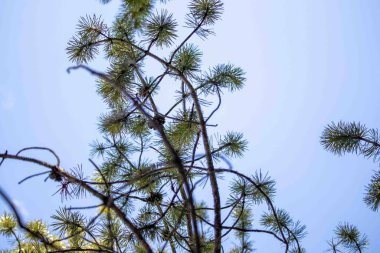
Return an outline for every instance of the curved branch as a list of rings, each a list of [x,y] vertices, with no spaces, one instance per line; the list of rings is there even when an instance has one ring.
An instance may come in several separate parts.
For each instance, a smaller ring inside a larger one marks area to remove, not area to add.
[[[53,172],[58,174],[69,182],[76,184],[82,187],[89,192],[94,196],[99,199],[103,201],[108,201],[107,197],[96,190],[83,181],[79,179],[64,171],[63,169],[40,160],[32,158],[14,155],[4,154],[0,154],[0,158],[14,159],[17,160],[29,162],[51,169]],[[111,200],[109,206],[116,214],[127,227],[136,235],[137,239],[145,249],[149,253],[153,253],[153,252],[150,246],[139,230],[126,215],[124,212],[117,207],[113,200]],[[5,198],[1,192],[0,193],[6,201],[6,195]],[[13,207],[12,210],[17,210]]]
[[[195,210],[194,202],[190,186],[188,182],[185,170],[181,159],[177,153],[166,135],[162,125],[152,118],[143,108],[141,104],[137,102],[135,98],[126,91],[117,86],[113,80],[112,80],[106,75],[100,72],[94,70],[87,66],[83,65],[79,65],[69,68],[66,70],[70,73],[71,70],[79,69],[83,69],[96,76],[108,82],[116,89],[131,100],[133,104],[146,118],[155,130],[157,130],[165,146],[168,150],[173,158],[173,162],[176,166],[183,182],[185,187],[187,198],[187,203],[189,204],[192,218],[192,223],[194,230],[195,251],[200,253],[200,241],[199,237],[197,220]]]
[[[32,150],[45,150],[49,152],[55,157],[57,162],[56,166],[59,167],[60,165],[60,159],[59,157],[52,149],[44,147],[26,147],[28,148],[24,148],[20,150],[16,153],[16,157],[17,156],[21,153],[25,151]]]
[[[18,226],[23,230],[37,238],[39,238],[41,241],[45,246],[47,245],[55,249],[59,250],[60,249],[41,234],[30,229],[26,226],[14,203],[13,203],[8,195],[3,191],[1,187],[0,188],[0,197],[4,200],[15,216]]]

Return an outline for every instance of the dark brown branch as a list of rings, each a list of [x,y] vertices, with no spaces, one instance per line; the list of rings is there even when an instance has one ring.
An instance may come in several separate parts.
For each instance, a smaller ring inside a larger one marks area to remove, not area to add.
[[[48,251],[48,253],[56,253],[73,252],[102,252],[119,253],[117,252],[105,249],[95,249],[83,248],[85,249],[81,248],[77,248],[73,249],[66,249],[54,251]]]
[[[224,226],[223,224],[222,229],[234,230],[244,232],[260,233],[264,233],[269,234],[273,236],[278,240],[283,243],[285,243],[282,238],[281,238],[275,233],[271,231],[260,229],[250,229],[242,228],[234,226]],[[208,225],[212,227],[214,226],[213,224],[209,222],[205,219],[199,216],[198,216],[200,219]]]
[[[69,182],[76,184],[81,187],[82,187],[89,192],[94,196],[103,201],[108,198],[81,180],[64,171],[63,169],[40,160],[32,158],[6,154],[0,154],[0,158],[5,158],[12,159],[29,162],[51,169],[53,172],[58,174]],[[124,224],[126,224],[129,229],[136,235],[137,239],[145,249],[149,253],[153,253],[153,252],[150,246],[139,230],[125,214],[117,207],[113,201],[111,201],[110,208],[114,211]]]
[[[31,178],[35,177],[49,173],[50,173],[50,171],[47,171],[43,172],[31,175],[25,178],[18,182],[18,184],[21,184],[27,180],[31,179]]]
[[[179,77],[183,80],[189,90],[195,104],[195,107],[199,118],[202,136],[205,151],[207,160],[208,168],[210,175],[210,179],[212,191],[214,202],[215,212],[214,216],[215,222],[215,227],[214,231],[215,235],[215,244],[214,253],[221,253],[221,222],[220,199],[218,185],[217,180],[215,174],[214,168],[207,131],[206,124],[196,91],[188,79],[175,67],[171,63],[167,62],[156,55],[148,51],[143,49],[127,40],[117,39],[122,41],[128,44],[132,47],[140,51],[156,60],[167,68],[171,69],[177,73]]]
[[[184,184],[188,201],[186,202],[189,204],[192,218],[192,223],[194,230],[195,252],[200,252],[200,242],[199,237],[197,220],[195,210],[194,202],[190,187],[187,180],[186,173],[183,166],[181,159],[178,155],[168,138],[161,124],[152,119],[152,117],[143,109],[141,104],[137,102],[135,98],[126,91],[122,89],[118,86],[106,75],[100,72],[94,70],[84,65],[78,65],[67,69],[68,73],[72,70],[79,69],[81,68],[98,77],[108,82],[116,89],[131,100],[133,104],[146,118],[156,131],[157,130],[164,144],[173,158],[173,162],[176,166]]]
[[[263,191],[259,185],[254,182],[251,178],[239,172],[232,169],[215,168],[215,172],[218,173],[223,173],[225,172],[233,174],[241,178],[246,180],[252,184],[255,188],[259,190],[259,191],[264,197],[269,207],[272,212],[275,219],[281,235],[281,237],[285,244],[288,246],[288,242],[283,231],[282,227],[286,227],[279,221],[276,210],[272,201],[268,195]],[[209,169],[196,166],[191,166],[196,169],[206,171]]]
[[[16,153],[16,157],[17,156],[21,153],[29,150],[44,150],[50,152],[55,158],[57,163],[56,164],[57,167],[61,166],[60,165],[60,159],[59,157],[52,149],[44,147],[26,147],[28,148],[24,148],[20,150]]]
[[[45,245],[47,245],[55,249],[59,250],[59,249],[54,243],[50,242],[48,238],[46,238],[41,234],[30,229],[26,226],[14,203],[13,203],[8,195],[3,191],[1,187],[0,188],[0,197],[4,200],[15,216],[17,223],[20,228],[28,233],[33,236],[41,240],[41,242]]]

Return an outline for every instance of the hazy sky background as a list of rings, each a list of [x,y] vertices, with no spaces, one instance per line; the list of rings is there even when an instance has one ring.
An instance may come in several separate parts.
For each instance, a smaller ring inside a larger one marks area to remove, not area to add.
[[[276,205],[287,210],[296,219],[307,225],[308,234],[303,243],[308,252],[324,252],[336,226],[340,222],[349,221],[369,236],[370,244],[368,252],[380,251],[380,215],[369,210],[362,201],[365,186],[378,165],[369,160],[351,155],[337,157],[323,150],[318,140],[324,126],[333,121],[360,121],[369,127],[380,128],[379,110],[380,48],[380,2],[376,0],[276,0],[226,0],[223,20],[217,23],[215,30],[217,35],[199,45],[204,54],[204,66],[230,62],[242,67],[247,73],[246,87],[240,92],[226,96],[221,110],[213,122],[219,124],[219,131],[233,130],[242,131],[249,142],[249,150],[244,158],[233,162],[234,168],[248,174],[261,169],[277,180]],[[65,52],[67,42],[74,33],[79,17],[88,14],[100,14],[110,24],[118,9],[119,1],[115,0],[110,5],[102,5],[94,0],[35,1],[21,0],[0,0],[0,77],[0,150],[13,153],[26,146],[45,146],[53,148],[61,157],[63,167],[70,168],[82,163],[85,168],[91,168],[88,162],[90,142],[99,137],[97,126],[98,115],[105,111],[105,106],[95,92],[95,78],[82,71],[66,74],[66,68],[71,65]],[[33,179],[21,185],[16,184],[20,179],[42,169],[33,165],[7,160],[0,169],[0,185],[12,196],[26,219],[39,218],[47,219],[60,204],[60,195],[50,197],[57,189],[55,184],[49,181],[44,183],[42,178]],[[258,252],[268,253],[281,251],[273,239],[259,234],[255,239]],[[170,8],[183,17],[186,10],[184,1],[175,0],[170,3]],[[90,65],[102,71],[107,64],[100,59]],[[37,153],[29,154],[53,161],[52,157]],[[0,239],[0,248],[7,243]],[[0,202],[0,209],[5,209],[4,204]]]

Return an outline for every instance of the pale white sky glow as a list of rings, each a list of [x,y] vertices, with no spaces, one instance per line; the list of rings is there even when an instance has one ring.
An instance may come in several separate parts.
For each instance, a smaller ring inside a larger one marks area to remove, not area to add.
[[[11,200],[13,201],[13,202],[16,206],[18,210],[24,219],[25,218],[29,218],[30,214],[28,210],[24,204],[20,201],[16,199]]]
[[[6,87],[4,87],[0,86],[0,108],[3,110],[11,110],[15,105],[15,100],[14,96],[12,92],[6,89]]]

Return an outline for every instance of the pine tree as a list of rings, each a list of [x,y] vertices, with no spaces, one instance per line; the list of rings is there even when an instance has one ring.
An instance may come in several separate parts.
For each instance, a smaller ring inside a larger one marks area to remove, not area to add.
[[[339,252],[343,252],[341,248],[348,250],[348,252],[357,252],[362,253],[368,244],[368,240],[366,235],[362,235],[356,227],[352,225],[347,223],[342,223],[344,224],[339,224],[334,232],[335,232],[336,237],[332,239],[328,243],[330,247],[328,251],[335,253]]]
[[[8,158],[32,163],[48,170],[25,178],[22,182],[36,176],[46,175],[60,187],[59,192],[64,200],[69,201],[74,198],[93,198],[97,205],[76,208],[63,206],[52,216],[49,226],[41,220],[25,222],[7,194],[0,187],[0,195],[12,212],[0,215],[0,234],[14,241],[14,247],[10,252],[220,252],[228,245],[235,245],[229,252],[254,252],[253,235],[257,233],[265,234],[282,244],[284,252],[305,252],[301,245],[306,227],[292,218],[286,211],[274,206],[275,180],[259,171],[247,176],[229,167],[230,159],[242,157],[247,147],[247,142],[241,133],[231,132],[217,134],[211,120],[220,107],[224,93],[242,89],[245,81],[244,70],[232,64],[221,64],[205,70],[201,63],[202,51],[191,41],[197,36],[204,39],[213,34],[212,25],[219,20],[223,11],[223,3],[219,0],[189,0],[185,26],[188,36],[179,39],[177,22],[165,7],[165,1],[141,0],[123,0],[120,12],[110,26],[98,16],[85,16],[79,20],[77,33],[69,42],[67,50],[69,57],[76,65],[67,71],[82,69],[98,77],[97,90],[110,110],[101,117],[99,124],[103,138],[93,143],[91,165],[93,175],[85,175],[80,166],[70,170],[61,167],[59,157],[52,149],[37,147],[26,148],[14,154],[6,152],[0,155],[0,167]],[[354,252],[361,252],[367,244],[367,239],[353,226],[344,224],[337,227],[335,247],[343,246]],[[36,149],[50,152],[57,160],[54,165],[25,155],[26,151]],[[87,66],[101,51],[109,61],[109,67],[104,73]],[[229,184],[230,195],[220,196],[220,183]],[[147,65],[155,63],[161,69],[159,74],[151,73]],[[95,216],[88,216],[86,210],[95,208],[98,212]],[[266,211],[259,212],[261,206],[266,206]],[[254,223],[254,217],[262,217]],[[100,0],[105,4],[111,0]]]
[[[321,143],[325,149],[335,154],[340,155],[347,153],[352,153],[361,155],[367,158],[372,158],[374,162],[380,162],[380,137],[377,129],[371,129],[360,123],[352,122],[348,123],[344,122],[338,122],[337,124],[333,122],[324,129],[321,138]],[[366,187],[366,192],[364,197],[364,201],[368,206],[368,207],[374,211],[378,210],[380,203],[380,171],[375,171],[370,182]]]
[[[352,153],[363,156],[367,158],[372,158],[374,162],[378,162],[380,157],[380,139],[377,129],[370,129],[361,123],[353,122],[344,122],[340,121],[337,124],[333,122],[325,128],[321,136],[321,144],[326,150],[338,155],[342,155],[346,153]],[[363,252],[363,249],[369,244],[366,235],[361,235],[359,231],[355,226],[346,223],[337,226],[335,233],[337,238],[333,239],[329,242],[330,251],[335,252],[342,252],[338,249],[341,247],[345,248],[353,252]],[[368,207],[374,211],[378,210],[380,202],[380,171],[375,171],[370,183],[366,186],[366,190],[364,200]]]

